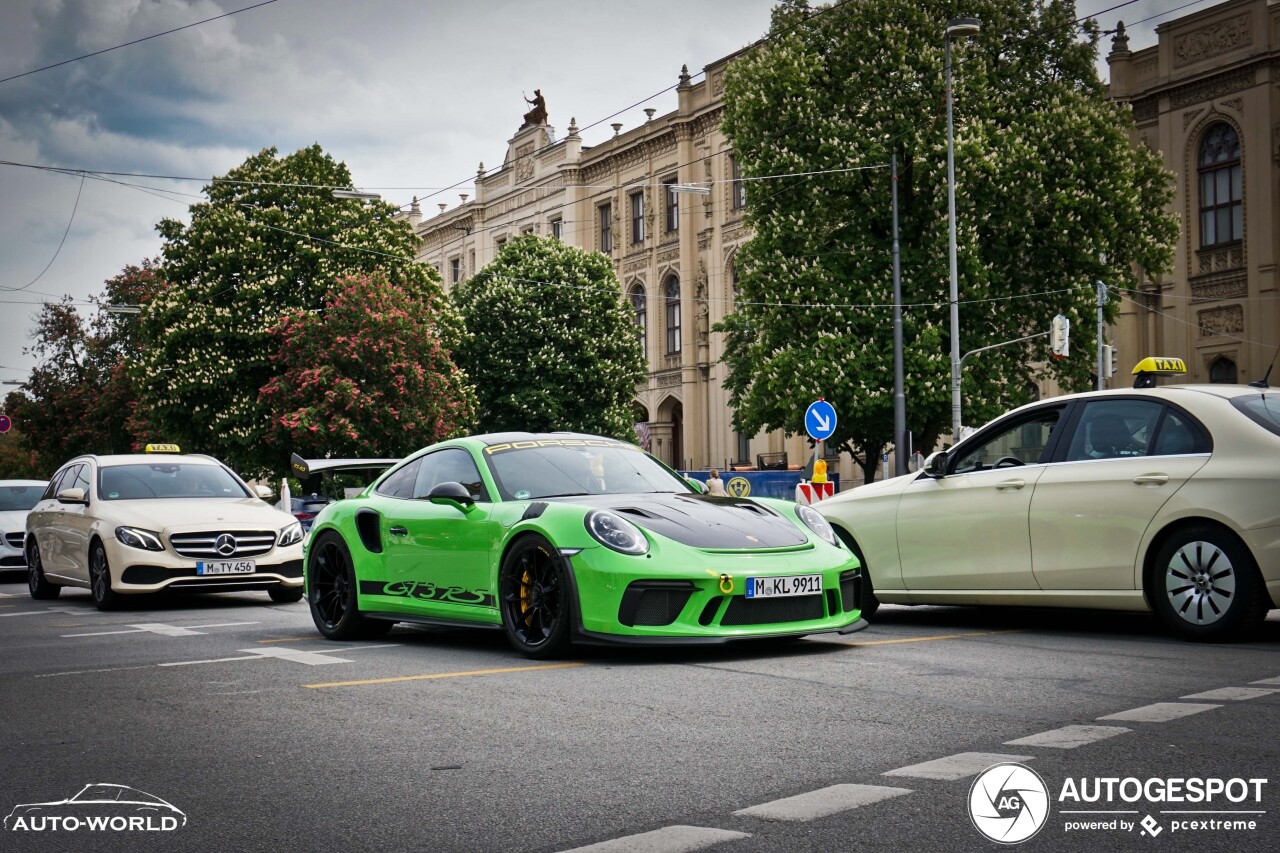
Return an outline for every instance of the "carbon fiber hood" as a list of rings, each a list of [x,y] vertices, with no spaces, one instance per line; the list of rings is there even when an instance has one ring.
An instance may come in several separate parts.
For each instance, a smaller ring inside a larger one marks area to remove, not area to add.
[[[574,497],[571,502],[596,509],[608,509],[637,525],[661,536],[695,548],[749,550],[793,547],[805,544],[808,538],[795,524],[768,507],[746,499],[689,494],[652,493],[627,495],[602,495],[595,497]]]

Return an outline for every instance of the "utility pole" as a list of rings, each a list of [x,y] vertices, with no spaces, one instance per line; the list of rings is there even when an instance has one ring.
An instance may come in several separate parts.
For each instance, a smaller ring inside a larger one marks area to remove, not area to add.
[[[1097,368],[1095,390],[1103,390],[1105,386],[1104,371],[1107,367],[1104,363],[1105,356],[1104,351],[1105,340],[1104,335],[1104,307],[1107,301],[1107,292],[1105,283],[1100,280],[1096,283],[1097,291]]]
[[[905,394],[902,313],[902,295],[901,291],[897,161],[895,152],[891,157],[892,213],[892,268],[893,290],[894,404],[894,433],[895,475],[908,474],[907,461]]]

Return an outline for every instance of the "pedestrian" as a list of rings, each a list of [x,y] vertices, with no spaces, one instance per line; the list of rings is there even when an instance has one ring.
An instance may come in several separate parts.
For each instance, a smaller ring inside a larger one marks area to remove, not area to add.
[[[717,469],[711,469],[707,481],[708,493],[713,496],[727,496],[723,481],[720,477],[719,473]]]

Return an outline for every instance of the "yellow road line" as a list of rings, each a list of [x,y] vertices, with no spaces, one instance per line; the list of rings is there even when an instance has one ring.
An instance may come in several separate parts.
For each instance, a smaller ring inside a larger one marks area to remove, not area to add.
[[[954,639],[1012,633],[1018,633],[1022,629],[1012,629],[1014,630],[975,632],[956,634],[924,636],[873,641],[844,643],[845,645],[857,647],[887,644],[894,644]]]
[[[581,662],[565,663],[471,671],[427,674],[397,677],[301,685],[307,688],[324,688],[379,684],[408,681],[497,674],[577,667],[585,665]]]

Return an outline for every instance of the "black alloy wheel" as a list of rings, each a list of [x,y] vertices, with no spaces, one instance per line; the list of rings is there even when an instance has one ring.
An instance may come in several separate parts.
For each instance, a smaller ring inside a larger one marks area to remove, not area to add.
[[[358,609],[356,580],[349,550],[341,536],[333,531],[326,531],[320,535],[308,553],[308,600],[314,623],[322,635],[331,640],[349,640],[385,635],[395,623],[389,621],[369,619],[361,615]]]
[[[107,611],[118,609],[121,604],[121,596],[112,589],[110,570],[104,546],[99,542],[95,542],[90,552],[89,571],[92,598],[97,609]]]
[[[50,583],[44,573],[39,548],[32,534],[27,545],[26,559],[28,566],[28,584],[30,595],[35,600],[48,600],[57,598],[60,594],[62,589],[61,585]]]
[[[571,607],[563,559],[552,545],[541,535],[530,535],[517,542],[504,559],[499,580],[499,594],[503,626],[513,646],[527,656],[538,660],[555,657],[566,651],[570,642]]]

